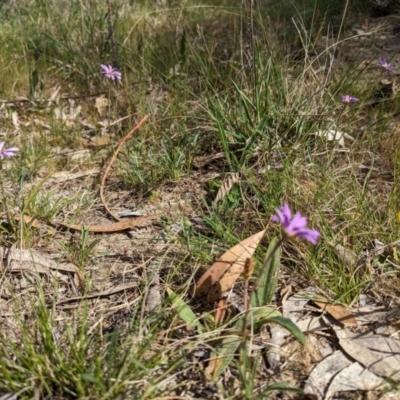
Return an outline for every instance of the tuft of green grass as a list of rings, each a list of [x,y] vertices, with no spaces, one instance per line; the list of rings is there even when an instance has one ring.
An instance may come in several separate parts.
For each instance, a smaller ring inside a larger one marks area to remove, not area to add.
[[[152,351],[159,330],[168,321],[150,317],[141,322],[148,328],[145,337],[139,330],[139,315],[133,314],[128,322],[129,331],[124,332],[117,327],[106,330],[103,324],[91,318],[88,304],[82,303],[74,314],[78,319],[72,317],[69,312],[64,312],[64,317],[60,320],[57,316],[60,312],[45,301],[43,291],[38,286],[40,297],[28,299],[32,303],[30,309],[32,313],[29,317],[29,324],[26,323],[27,314],[22,305],[15,306],[16,328],[14,335],[18,341],[12,341],[7,338],[7,332],[3,330],[0,339],[0,350],[3,356],[0,362],[0,390],[8,392],[20,392],[23,397],[35,395],[63,398],[122,398],[127,396],[135,398],[141,393],[143,398],[149,398],[163,392],[162,383],[171,373],[182,365],[182,358],[177,353],[167,366],[163,366],[164,360],[170,357],[166,348],[159,352]]]

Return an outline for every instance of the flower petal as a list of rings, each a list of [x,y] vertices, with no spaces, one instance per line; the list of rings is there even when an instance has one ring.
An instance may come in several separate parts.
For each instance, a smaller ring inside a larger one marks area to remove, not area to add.
[[[298,212],[292,217],[292,213],[287,203],[285,203],[280,207],[276,209],[276,215],[271,216],[271,221],[280,223],[284,236],[289,237],[293,237],[297,236],[303,238],[311,243],[316,244],[319,238],[320,234],[318,231],[307,228],[308,218],[302,215]]]

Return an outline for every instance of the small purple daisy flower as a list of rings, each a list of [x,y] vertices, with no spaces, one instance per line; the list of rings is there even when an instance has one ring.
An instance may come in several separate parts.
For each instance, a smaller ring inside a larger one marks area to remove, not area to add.
[[[118,79],[116,80],[121,80],[122,76],[121,72],[120,72],[115,68],[110,65],[107,65],[101,64],[102,72],[103,75],[108,78],[112,80]]]
[[[303,216],[299,213],[296,213],[292,218],[292,213],[287,203],[286,203],[280,207],[276,210],[277,215],[272,216],[271,221],[280,223],[284,236],[289,238],[294,237],[300,237],[310,242],[315,245],[318,241],[320,234],[318,231],[307,228],[307,218]]]
[[[359,101],[359,99],[353,96],[346,94],[348,95],[342,95],[341,101],[345,104],[351,104],[355,103]]]
[[[389,72],[390,72],[396,67],[392,66],[390,63],[389,64],[385,58],[380,58],[378,61],[380,66],[385,70]]]
[[[4,157],[11,157],[16,156],[16,152],[20,151],[19,150],[18,148],[14,147],[6,149],[3,148],[5,144],[5,142],[0,142],[0,159],[4,159]]]

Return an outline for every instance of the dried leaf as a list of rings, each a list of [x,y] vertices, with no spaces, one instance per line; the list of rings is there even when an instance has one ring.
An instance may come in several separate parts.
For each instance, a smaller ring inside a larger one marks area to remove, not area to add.
[[[194,296],[196,298],[201,298],[207,295],[207,301],[212,303],[219,299],[221,295],[231,288],[243,271],[246,258],[251,257],[264,234],[266,230],[262,230],[254,235],[247,238],[223,254],[202,276],[198,281],[195,289]]]
[[[313,133],[312,134],[312,135],[324,138],[328,141],[335,142],[339,145],[343,147],[345,146],[344,137],[348,135],[346,135],[342,132],[332,129],[328,130],[320,130]]]
[[[340,351],[336,351],[331,355],[327,357],[323,360],[313,369],[308,378],[306,384],[303,391],[307,394],[312,394],[316,396],[318,400],[325,399],[325,393],[333,377],[344,368],[345,368],[353,363],[351,360]]]
[[[108,99],[106,98],[102,95],[102,96],[96,98],[95,101],[95,107],[97,110],[100,117],[102,117],[104,113],[104,110],[108,107],[109,103]]]
[[[18,131],[20,130],[20,123],[18,113],[15,111],[13,111],[12,116],[12,120],[15,130]]]
[[[324,399],[330,400],[337,392],[348,391],[367,391],[375,389],[385,381],[358,363],[355,362],[344,368],[333,378],[325,395]]]
[[[340,323],[345,326],[353,325],[357,325],[357,321],[351,311],[344,307],[340,305],[333,305],[326,303],[314,301],[315,304],[323,310],[330,314],[334,319]]]
[[[74,161],[77,162],[81,162],[90,160],[91,155],[90,150],[86,149],[82,150],[78,150],[67,154],[68,161],[70,162]]]
[[[215,199],[214,199],[213,203],[215,206],[217,202],[221,200],[230,192],[232,188],[235,183],[239,182],[240,178],[240,177],[239,173],[235,173],[231,175],[224,181],[219,189]]]
[[[151,281],[149,283],[149,288],[146,297],[146,307],[149,312],[160,309],[162,303],[162,299],[160,283],[160,277],[159,273],[160,263],[153,259],[149,264],[146,271],[146,275],[150,277]]]
[[[79,274],[80,272],[77,266],[71,263],[59,263],[45,255],[35,250],[27,249],[29,250],[13,248],[7,249],[3,247],[0,247],[0,261],[7,259],[7,269],[17,271],[24,270],[28,270],[41,273],[50,274],[52,269],[53,270]]]
[[[106,134],[104,134],[104,135],[91,138],[88,144],[89,146],[94,147],[100,147],[108,145],[110,142],[110,135]]]
[[[86,176],[96,174],[100,172],[99,168],[94,168],[88,170],[76,172],[74,173],[67,171],[62,171],[56,172],[51,176],[50,180],[54,179],[58,182],[65,182],[65,181],[78,179]]]
[[[339,344],[346,353],[372,372],[379,376],[392,379],[396,381],[400,381],[400,341],[387,337],[377,335],[367,334],[363,335],[359,334],[355,334],[345,329],[340,330],[334,330],[339,338]]]
[[[353,309],[353,313],[357,319],[358,325],[363,325],[370,324],[376,322],[388,321],[388,320],[396,318],[400,318],[400,308],[395,308],[386,310],[379,306],[368,306],[370,307],[365,307],[354,310]]]

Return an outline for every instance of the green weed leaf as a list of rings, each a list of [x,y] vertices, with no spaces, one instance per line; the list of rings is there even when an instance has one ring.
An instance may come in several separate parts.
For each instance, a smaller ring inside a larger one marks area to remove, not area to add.
[[[262,267],[261,274],[258,280],[258,286],[251,300],[252,307],[261,307],[270,303],[272,299],[275,292],[277,283],[280,263],[281,250],[279,246],[275,251],[268,263]],[[278,242],[277,238],[272,239],[267,251],[266,258],[267,259],[270,257],[271,253],[275,249]]]
[[[296,324],[289,319],[282,316],[274,316],[269,318],[266,322],[270,323],[274,323],[279,325],[290,332],[302,345],[306,345],[306,338],[305,336],[297,326]]]
[[[196,316],[188,305],[184,301],[181,297],[177,295],[174,291],[167,287],[168,298],[172,305],[173,309],[177,312],[181,319],[189,325],[198,329],[199,333],[203,333],[204,329]]]
[[[208,367],[208,370],[214,379],[218,377],[225,369],[233,359],[240,344],[242,339],[241,337],[236,335],[232,335],[224,338],[217,346],[212,352],[210,356],[210,363]]]
[[[272,391],[277,390],[285,391],[298,394],[303,394],[303,390],[297,388],[293,388],[289,382],[279,382],[272,384],[267,387],[263,394],[266,394]]]

